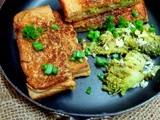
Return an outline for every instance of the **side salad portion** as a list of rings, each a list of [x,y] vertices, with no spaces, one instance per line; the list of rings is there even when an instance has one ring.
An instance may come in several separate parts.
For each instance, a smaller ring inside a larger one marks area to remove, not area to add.
[[[102,74],[97,75],[100,80],[102,80],[102,89],[110,94],[118,94],[125,95],[127,90],[138,86],[145,87],[148,85],[148,80],[151,80],[155,76],[156,72],[160,69],[160,65],[156,65],[152,57],[158,57],[160,54],[160,36],[156,34],[155,28],[147,23],[145,23],[141,20],[137,20],[133,22],[128,22],[122,17],[120,17],[117,25],[114,24],[114,19],[113,15],[106,18],[106,21],[103,26],[104,26],[102,30],[94,30],[96,31],[90,30],[87,35],[87,36],[90,41],[91,42],[85,41],[82,42],[85,53],[87,51],[87,55],[91,55],[96,58],[96,63],[95,63],[97,67],[105,67],[106,71]]]

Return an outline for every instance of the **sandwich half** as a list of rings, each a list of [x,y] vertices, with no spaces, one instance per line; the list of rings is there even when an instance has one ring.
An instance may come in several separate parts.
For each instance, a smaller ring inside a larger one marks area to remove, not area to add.
[[[84,19],[79,21],[73,22],[73,25],[76,31],[80,32],[85,31],[101,28],[102,28],[104,23],[107,16],[113,16],[115,21],[113,22],[117,23],[117,22],[121,16],[125,18],[127,21],[142,20],[146,22],[147,20],[148,22],[148,17],[145,5],[144,0],[140,0],[137,4],[130,6],[117,9],[101,14],[88,18]],[[138,15],[138,16],[134,17],[132,11],[134,11],[132,10],[137,11]]]
[[[63,48],[68,58],[69,59],[70,59],[74,51],[78,50],[79,51],[83,51],[82,47],[79,44],[77,38],[77,34],[74,29],[72,24],[64,22],[63,20],[63,16],[61,15],[56,11],[53,12],[53,13],[55,17],[56,19],[57,17],[56,21],[57,25],[61,26],[60,29],[60,31],[64,34],[61,34],[61,40]],[[74,62],[70,60],[69,61],[69,69],[71,72],[73,76],[73,78],[81,77],[84,76],[88,76],[90,73],[91,72],[89,64],[86,59],[83,59],[83,62],[74,61]],[[68,32],[65,32],[66,31]]]
[[[58,12],[56,11],[52,12],[51,6],[43,6],[23,11],[17,14],[14,18],[14,28],[17,38],[17,43],[19,50],[21,66],[26,76],[27,80],[27,87],[29,95],[32,99],[39,99],[67,90],[71,90],[75,89],[76,85],[74,79],[74,75],[71,70],[71,64],[70,57],[72,53],[68,52],[69,49],[66,49],[63,41],[74,40],[76,41],[76,34],[72,26],[63,23]],[[88,62],[84,60],[82,67],[84,69],[90,70],[89,67]],[[80,45],[76,42],[72,46],[78,46],[73,49],[81,49]],[[43,49],[39,49],[39,46],[43,46]],[[73,64],[77,67],[77,63],[74,62]],[[84,71],[82,69],[82,73],[86,75]],[[35,48],[35,42],[38,48]],[[68,27],[68,30],[65,29]]]
[[[140,1],[138,0],[59,0],[61,6],[64,12],[66,19],[66,21],[70,22],[75,21],[81,20],[85,18],[86,18],[102,13],[113,10],[119,8],[135,4],[136,3]]]

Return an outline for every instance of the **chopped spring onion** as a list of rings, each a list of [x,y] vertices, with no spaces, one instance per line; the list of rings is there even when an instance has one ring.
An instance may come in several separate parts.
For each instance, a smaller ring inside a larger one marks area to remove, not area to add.
[[[148,30],[150,32],[151,32],[155,33],[156,31],[156,29],[152,26],[154,25],[151,25]]]
[[[71,60],[74,61],[78,60],[79,62],[83,62],[83,58],[85,57],[85,53],[81,51],[76,50],[78,51],[74,51],[72,55]]]
[[[114,30],[113,33],[113,35],[116,39],[119,35],[118,31]]]
[[[43,33],[43,29],[41,27],[37,27],[37,28],[32,25],[27,25],[22,31],[22,36],[28,39],[29,40],[30,39],[35,40]]]
[[[113,59],[115,59],[119,60],[120,58],[119,54],[114,54],[110,57]]]
[[[108,62],[105,58],[101,57],[96,57],[96,66],[100,67],[104,67],[108,65]]]
[[[59,30],[59,26],[55,24],[53,24],[52,23],[51,28],[55,30]]]
[[[90,88],[92,87],[88,87],[86,91],[86,94],[89,94],[87,95],[91,94],[92,89]]]
[[[99,74],[96,76],[100,79],[99,80],[103,81],[104,79],[104,75],[103,74]]]
[[[111,32],[113,32],[115,29],[115,24],[112,22],[111,22],[107,24],[107,30]]]
[[[97,31],[90,30],[87,35],[87,37],[91,40],[93,41],[91,42],[96,42],[97,44],[98,40],[99,36],[100,38],[100,31],[96,30]]]
[[[32,44],[34,48],[34,49],[38,51],[43,50],[44,46],[43,44],[37,41],[33,42]]]
[[[142,20],[137,20],[133,22],[133,24],[138,30],[142,31],[143,29],[143,24],[144,24]]]
[[[56,74],[54,75],[58,74],[58,70],[54,65],[49,63],[50,64],[44,64],[40,67],[42,67],[42,70],[44,70],[44,74],[47,75]]]
[[[106,18],[106,22],[113,22],[114,21],[114,17],[113,16],[109,16]]]
[[[87,56],[91,54],[89,47],[85,47],[84,52],[86,57]]]
[[[106,19],[104,24],[103,27],[107,30],[111,32],[113,32],[115,29],[114,17],[112,16],[108,16]]]
[[[132,27],[130,28],[131,32],[132,33],[136,33],[134,32],[138,29],[136,27]]]
[[[129,26],[128,22],[123,18],[125,17],[120,17],[118,21],[118,27],[121,28],[127,28]]]
[[[138,17],[139,14],[138,13],[136,10],[132,10],[132,14],[134,17]]]

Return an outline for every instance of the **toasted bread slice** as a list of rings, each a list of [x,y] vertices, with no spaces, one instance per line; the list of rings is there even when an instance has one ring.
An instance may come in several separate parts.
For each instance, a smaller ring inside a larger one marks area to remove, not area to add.
[[[76,31],[80,32],[89,30],[94,29],[101,28],[105,21],[105,18],[108,16],[112,16],[110,15],[114,16],[115,20],[115,22],[116,24],[120,16],[122,16],[128,21],[132,21],[140,19],[144,21],[148,21],[148,17],[147,12],[145,6],[144,0],[140,0],[140,2],[132,6],[122,8],[118,9],[112,11],[97,15],[98,16],[93,16],[93,17],[82,20],[81,21],[73,22],[73,25],[76,30]],[[135,18],[132,14],[132,10],[136,10],[137,11],[139,15],[136,17]]]
[[[117,8],[123,7],[125,6],[132,5],[140,1],[138,0],[59,0],[61,6],[64,12],[66,19],[66,21],[70,22],[75,21],[81,20],[85,18],[86,18],[102,13],[113,10]]]
[[[61,46],[60,31],[56,31],[50,28],[51,24],[54,24],[56,20],[55,19],[52,12],[51,8],[48,6],[43,6],[45,7],[41,7],[23,11],[16,15],[14,19],[14,28],[17,35],[17,42],[20,54],[20,59],[22,68],[27,78],[27,86],[29,94],[29,96],[33,99],[37,99],[45,97],[67,89],[75,89],[75,83],[73,79],[72,74],[69,70],[67,66],[68,62],[68,58],[63,49]],[[40,36],[37,40],[38,41],[44,44],[45,44],[45,49],[41,51],[37,51],[33,49],[31,40],[28,40],[22,36],[22,32],[23,28],[27,25],[32,25],[48,29],[45,33]],[[42,64],[46,64],[47,63],[51,63],[55,65],[59,70],[59,71],[58,75],[50,75],[48,76],[44,75],[43,71],[41,68]]]
[[[46,97],[68,89],[75,89],[76,85],[74,79],[73,73],[70,69],[71,63],[69,60],[69,56],[62,41],[75,40],[75,35],[76,37],[75,31],[74,31],[72,26],[70,25],[63,24],[63,23],[60,17],[56,17],[59,16],[57,11],[53,13],[50,7],[48,6],[43,6],[41,7],[35,8],[18,13],[14,18],[14,29],[17,36],[17,42],[19,50],[20,56],[20,60],[22,68],[27,78],[27,87],[29,95],[32,99],[38,99]],[[42,43],[46,46],[45,47],[42,51],[37,51],[33,48],[32,44],[32,40],[27,40],[22,34],[22,30],[28,25],[32,25],[36,27],[40,27],[44,29],[44,33],[39,36],[36,40],[37,41]],[[46,63],[50,63],[57,67],[59,71],[57,75],[44,75],[44,71],[41,68],[43,64],[48,64]],[[55,30],[51,28],[51,24],[55,24],[59,26],[60,30]],[[67,28],[67,26],[69,27],[68,31],[62,28]],[[76,46],[80,45],[77,43],[78,44],[73,44]],[[87,65],[88,65],[87,61],[85,61]],[[73,32],[75,34],[70,34]],[[76,67],[76,63],[74,63],[75,65]],[[86,67],[81,67],[84,68]]]
[[[77,34],[73,27],[70,23],[65,23],[65,25],[62,17],[57,11],[55,11],[53,12],[55,17],[57,21],[58,26],[60,26],[60,29],[63,34],[61,34],[61,40],[63,48],[66,53],[66,54],[68,57],[68,59],[70,59],[74,51],[77,50],[82,51],[82,47],[79,44],[77,38]],[[69,69],[71,72],[74,78],[83,76],[87,76],[89,75],[91,70],[90,69],[89,63],[88,63],[86,59],[84,59],[82,63],[81,63],[77,61],[73,62],[69,60]],[[65,32],[66,31],[68,32]]]

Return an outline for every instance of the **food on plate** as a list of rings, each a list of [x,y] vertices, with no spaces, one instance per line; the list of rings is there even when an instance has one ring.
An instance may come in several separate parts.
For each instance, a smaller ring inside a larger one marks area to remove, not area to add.
[[[152,60],[146,59],[146,56],[137,51],[129,51],[124,58],[124,59],[119,60],[115,59],[111,60],[110,63],[107,68],[107,73],[105,73],[105,78],[103,81],[103,85],[102,89],[109,92],[109,94],[115,94],[119,93],[124,96],[127,90],[135,87],[142,84],[142,82],[146,82],[145,79],[149,79],[145,77],[146,72],[145,74],[144,70],[145,66],[148,67],[148,64],[149,62],[154,65],[147,71],[148,75],[155,67],[154,64]],[[151,74],[155,75],[155,74],[160,68],[160,66],[156,66],[156,70]]]
[[[103,83],[102,89],[110,94],[118,94],[125,95],[127,90],[138,86],[146,87],[148,84],[148,80],[152,79],[160,68],[150,57],[156,57],[160,55],[160,36],[156,34],[156,31],[153,25],[146,24],[148,18],[145,6],[144,0],[105,0],[101,1],[87,0],[74,0],[74,5],[72,0],[59,0],[64,13],[65,17],[58,12],[60,11],[54,11],[48,6],[43,6],[23,11],[15,15],[14,20],[14,28],[17,38],[17,42],[19,50],[21,66],[27,78],[27,87],[29,95],[32,99],[40,99],[60,92],[66,90],[72,90],[76,88],[75,78],[90,75],[91,70],[88,62],[87,61],[87,56],[91,55],[96,58],[95,63],[96,67],[102,67],[107,69],[103,74],[99,73],[97,76]],[[82,47],[78,42],[76,30],[79,31],[84,31],[89,30],[87,37],[89,41],[82,40]],[[91,87],[89,86],[86,92],[87,94],[91,94]],[[66,21],[62,20],[66,19]]]
[[[14,20],[14,28],[17,38],[17,42],[19,50],[20,56],[20,60],[22,68],[27,78],[27,87],[29,95],[32,99],[38,99],[46,97],[57,93],[66,90],[71,90],[75,89],[76,85],[74,79],[75,77],[86,76],[90,74],[90,68],[88,63],[84,57],[83,62],[77,62],[71,61],[72,52],[77,50],[82,51],[82,49],[78,43],[76,37],[76,33],[73,28],[72,25],[63,23],[61,17],[57,11],[52,12],[52,9],[48,6],[39,7],[23,11],[15,15]]]
[[[83,46],[85,47],[87,46],[90,50],[90,52],[99,55],[109,55],[113,53],[117,53],[122,55],[128,53],[128,51],[132,50],[136,50],[140,52],[144,53],[150,56],[156,56],[160,55],[160,36],[155,33],[155,28],[148,24],[143,24],[143,21],[139,20],[135,20],[137,21],[131,22],[133,23],[125,21],[123,22],[128,24],[128,27],[124,28],[124,27],[111,28],[115,30],[113,31],[109,31],[110,28],[98,37],[98,43],[94,42],[95,41],[89,42],[83,42]],[[93,30],[92,32],[94,32]],[[116,36],[117,35],[119,36]]]
[[[116,24],[121,16],[125,18],[127,21],[142,20],[145,22],[148,21],[147,11],[146,10],[144,0],[140,0],[139,2],[134,5],[121,8],[120,8],[110,11],[100,14],[97,15],[92,17],[77,21],[73,22],[73,25],[76,30],[76,31],[80,32],[85,31],[102,28],[104,23],[107,16],[111,16],[111,15],[115,17],[114,21]]]
[[[54,15],[56,19],[56,24],[61,27],[59,28],[61,33],[60,36],[61,42],[64,50],[66,54],[69,59],[69,69],[73,76],[73,78],[85,76],[88,76],[90,73],[90,69],[89,64],[85,58],[84,56],[82,62],[76,61],[74,61],[70,60],[75,51],[81,51],[81,52],[83,51],[82,47],[78,42],[77,38],[77,34],[74,29],[72,25],[70,24],[65,23],[61,20],[63,19],[61,15],[56,12],[56,15],[54,11]]]
[[[70,22],[75,21],[81,20],[85,18],[91,17],[98,14],[113,10],[117,8],[120,8],[126,6],[132,5],[140,1],[138,0],[96,0],[98,1],[94,0],[59,0],[61,6],[64,12],[66,21]]]
[[[87,38],[91,41],[83,41],[82,43],[85,50],[87,48],[90,53],[96,60],[95,65],[98,67],[102,67],[107,69],[103,73],[99,73],[97,76],[102,82],[102,89],[112,95],[118,94],[125,95],[126,91],[132,88],[140,86],[144,88],[148,85],[148,80],[154,79],[153,78],[159,69],[160,71],[160,66],[155,64],[155,61],[149,57],[158,57],[160,54],[160,36],[156,34],[156,30],[153,26],[148,24],[141,20],[137,20],[130,22],[126,21],[124,17],[120,17],[116,25],[114,22],[114,17],[109,15],[103,25],[103,29],[99,30],[90,30],[87,35]]]

